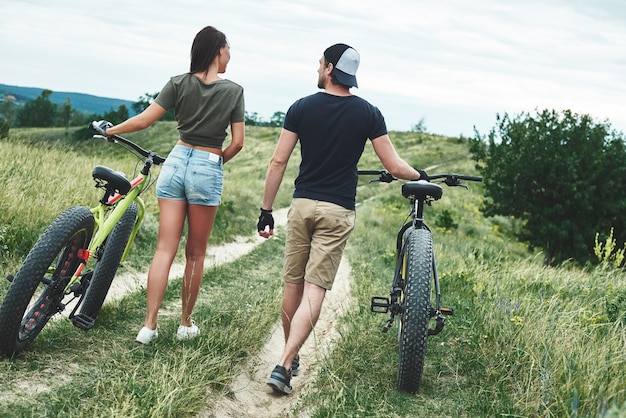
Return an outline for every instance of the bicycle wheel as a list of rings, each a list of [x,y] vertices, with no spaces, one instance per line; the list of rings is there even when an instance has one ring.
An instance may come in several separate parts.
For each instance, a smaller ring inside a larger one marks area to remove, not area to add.
[[[406,234],[406,248],[404,256],[405,265],[404,276],[404,311],[400,318],[399,341],[399,358],[397,386],[399,390],[412,393],[417,392],[420,386],[423,371],[426,352],[431,302],[432,256],[432,237],[430,231],[423,229],[409,229]]]
[[[64,306],[63,298],[71,296],[64,289],[81,262],[79,252],[88,247],[94,228],[94,218],[88,208],[76,206],[72,207],[61,213],[39,238],[13,279],[0,308],[0,351],[10,356],[24,350],[40,332],[53,315],[63,310]]]
[[[92,278],[85,295],[80,311],[80,315],[85,315],[94,320],[100,311],[118,268],[125,249],[137,218],[138,206],[134,201],[115,226],[99,251],[101,251],[101,255],[95,266]]]

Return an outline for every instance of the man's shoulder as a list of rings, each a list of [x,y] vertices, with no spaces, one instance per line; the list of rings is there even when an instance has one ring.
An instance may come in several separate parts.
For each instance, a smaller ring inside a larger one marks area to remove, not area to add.
[[[294,102],[294,104],[312,102],[321,100],[322,96],[322,92],[318,92],[302,97]]]
[[[336,102],[342,102],[359,103],[365,106],[371,107],[375,107],[366,100],[360,97],[355,95],[344,96],[329,94],[321,91],[302,97],[294,102],[294,105],[299,104],[314,104]]]

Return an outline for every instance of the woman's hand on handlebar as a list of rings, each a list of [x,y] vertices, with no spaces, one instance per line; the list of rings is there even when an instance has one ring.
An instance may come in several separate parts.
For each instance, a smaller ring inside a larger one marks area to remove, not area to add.
[[[105,120],[102,120],[98,121],[92,121],[89,126],[91,128],[99,134],[105,136],[109,137],[106,133],[106,130],[114,126],[111,122]]]

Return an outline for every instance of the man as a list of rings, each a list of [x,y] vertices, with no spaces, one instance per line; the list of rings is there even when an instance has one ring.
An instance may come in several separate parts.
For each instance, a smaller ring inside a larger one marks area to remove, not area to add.
[[[357,165],[368,138],[384,167],[394,176],[407,180],[427,179],[426,173],[413,168],[398,155],[388,136],[384,118],[378,109],[350,92],[350,87],[357,87],[356,72],[361,58],[356,50],[345,44],[336,44],[326,49],[319,61],[318,88],[325,90],[296,101],[288,110],[277,145],[268,167],[262,207],[257,227],[260,236],[268,238],[273,234],[274,222],[271,211],[289,159],[299,139],[302,159],[289,212],[283,274],[285,283],[282,305],[282,320],[285,338],[284,352],[267,382],[278,393],[289,394],[292,390],[290,379],[298,373],[299,361],[298,352],[313,329],[319,317],[326,291],[331,289],[346,242],[354,226],[357,177]]]

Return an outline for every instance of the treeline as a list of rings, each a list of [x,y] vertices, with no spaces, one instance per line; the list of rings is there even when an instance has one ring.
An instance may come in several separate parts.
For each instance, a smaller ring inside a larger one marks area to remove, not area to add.
[[[28,101],[22,107],[13,99],[7,96],[0,104],[0,138],[7,137],[10,128],[17,127],[57,127],[86,126],[90,121],[104,119],[116,124],[128,119],[131,115],[130,110],[123,104],[116,109],[112,109],[102,114],[82,112],[74,108],[69,97],[61,104],[54,103],[49,99],[53,92],[47,89],[43,89],[39,97]],[[285,116],[284,112],[275,112],[268,122],[255,112],[251,113],[245,112],[245,121],[247,125],[256,126],[269,126],[278,127],[282,126]],[[147,93],[131,104],[133,114],[139,114],[154,101],[158,93]],[[175,120],[174,112],[170,110],[159,120],[166,121],[171,121]],[[77,137],[84,137],[82,131]]]
[[[579,115],[567,110],[559,113],[553,110],[542,110],[535,114],[525,113],[515,116],[498,116],[496,124],[486,136],[477,132],[470,145],[478,170],[484,179],[485,197],[482,212],[488,217],[501,217],[503,223],[509,223],[516,237],[533,248],[540,248],[543,252],[546,265],[555,265],[570,259],[583,265],[600,257],[598,244],[606,242],[622,250],[616,263],[624,267],[626,234],[626,196],[621,192],[626,182],[626,146],[623,133],[615,131],[608,122],[598,122],[588,115]],[[50,101],[51,90],[43,90],[40,96],[19,106],[7,97],[0,104],[0,138],[7,136],[11,127],[56,127],[85,126],[73,134],[77,140],[90,137],[86,127],[89,121],[105,119],[117,124],[130,117],[130,109],[122,105],[103,114],[89,114],[75,110],[69,99],[59,105]],[[245,123],[250,126],[282,127],[285,116],[284,112],[275,112],[269,120],[264,120],[255,112],[245,112]],[[158,93],[146,94],[131,105],[133,114],[139,113],[152,103]],[[411,129],[419,134],[425,132],[424,120]],[[176,120],[171,110],[160,120]]]
[[[543,250],[545,264],[554,265],[570,260],[583,264],[605,257],[615,248],[621,259],[612,261],[617,265],[624,266],[624,243],[626,239],[626,196],[622,191],[626,182],[626,146],[623,133],[613,130],[608,122],[596,122],[590,115],[579,115],[567,110],[560,113],[553,110],[542,110],[535,114],[525,113],[515,116],[498,116],[496,126],[484,137],[477,132],[470,148],[484,181],[485,199],[482,211],[487,216],[501,216],[516,220],[515,236],[532,247]],[[601,248],[606,241],[608,247]]]

